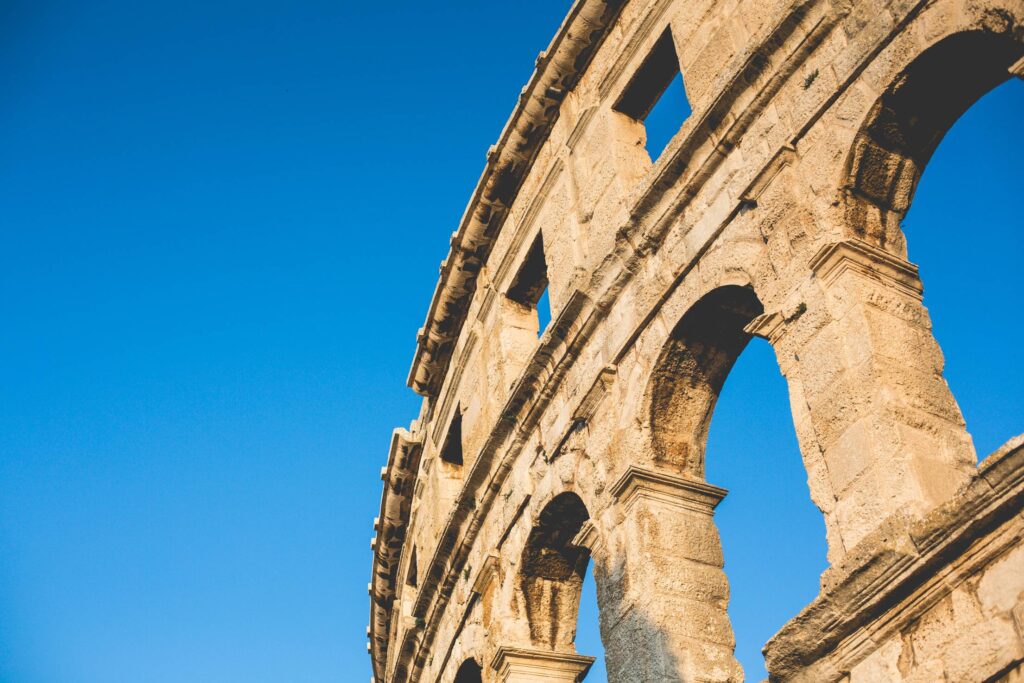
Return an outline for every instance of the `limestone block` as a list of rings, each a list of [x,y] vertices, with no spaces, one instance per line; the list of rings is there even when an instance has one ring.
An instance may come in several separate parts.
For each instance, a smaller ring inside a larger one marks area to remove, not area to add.
[[[849,683],[902,683],[904,679],[898,664],[903,651],[903,642],[898,639],[891,639],[884,643],[865,659],[856,665],[850,672]]]
[[[942,654],[947,680],[967,683],[983,683],[991,679],[991,675],[1024,658],[1024,647],[1010,619],[994,618],[978,624],[968,630],[960,630]]]
[[[1012,610],[1024,601],[1024,546],[1013,549],[988,568],[978,583],[977,594],[985,613],[990,616]]]

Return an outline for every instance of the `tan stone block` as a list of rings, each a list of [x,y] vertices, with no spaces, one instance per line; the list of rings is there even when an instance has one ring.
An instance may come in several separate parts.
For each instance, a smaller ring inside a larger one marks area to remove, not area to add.
[[[984,572],[977,586],[977,595],[986,614],[990,616],[1012,610],[1024,601],[1024,547],[1018,547],[1011,550],[995,562]]]
[[[849,683],[902,683],[904,678],[899,668],[898,663],[903,652],[903,643],[899,638],[886,641],[870,655],[854,667],[850,672]]]
[[[956,636],[942,654],[947,680],[966,683],[981,683],[992,680],[992,676],[1024,657],[1024,648],[1011,620],[1002,618],[993,618],[980,623],[969,629],[956,630]]]

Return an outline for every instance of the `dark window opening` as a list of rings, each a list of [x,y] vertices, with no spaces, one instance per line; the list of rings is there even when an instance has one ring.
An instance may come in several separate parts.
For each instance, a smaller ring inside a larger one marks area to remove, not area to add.
[[[644,124],[646,133],[646,148],[652,160],[657,160],[669,142],[692,112],[687,96],[670,30],[666,29],[655,45],[651,52],[627,86],[613,109]]]
[[[534,242],[531,246],[521,267],[507,293],[508,298],[526,307],[536,311],[538,318],[538,335],[543,333],[551,319],[551,309],[548,294],[548,283],[546,260],[543,245],[542,235],[538,234]]]
[[[450,424],[446,438],[440,453],[442,461],[452,464],[461,466],[463,462],[462,435],[462,415],[460,407],[456,407],[455,412]]]

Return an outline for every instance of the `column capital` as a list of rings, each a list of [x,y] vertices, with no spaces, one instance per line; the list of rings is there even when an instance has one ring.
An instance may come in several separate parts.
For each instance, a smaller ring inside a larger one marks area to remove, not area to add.
[[[849,272],[866,278],[885,282],[907,295],[921,300],[923,289],[919,276],[917,266],[865,241],[857,239],[850,239],[829,244],[821,248],[810,261],[810,267],[814,274],[828,288],[843,275]]]
[[[499,679],[502,683],[577,683],[582,680],[595,660],[595,658],[572,653],[511,647],[502,647],[498,649],[490,666],[497,671]]]
[[[640,500],[651,500],[696,512],[711,514],[720,501],[728,494],[727,490],[711,485],[705,482],[660,471],[651,470],[631,465],[611,488],[612,495],[628,509]]]

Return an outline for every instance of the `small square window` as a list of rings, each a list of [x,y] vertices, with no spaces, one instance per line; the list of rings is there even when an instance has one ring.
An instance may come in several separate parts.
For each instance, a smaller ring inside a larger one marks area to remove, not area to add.
[[[552,316],[550,302],[548,295],[548,283],[546,260],[544,252],[542,235],[538,234],[507,293],[508,298],[523,306],[534,310],[537,314],[538,328],[537,333],[539,337],[550,322]]]
[[[648,56],[627,86],[613,109],[645,125],[646,147],[652,161],[657,160],[669,142],[692,112],[687,97],[683,80],[670,30],[666,29]]]

